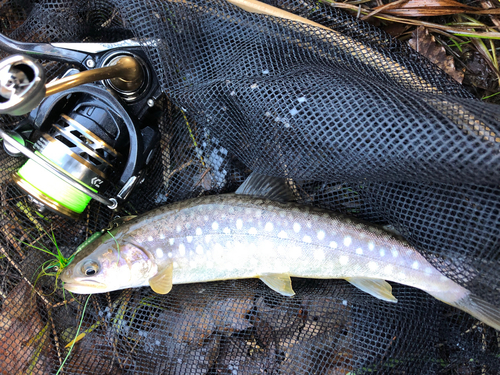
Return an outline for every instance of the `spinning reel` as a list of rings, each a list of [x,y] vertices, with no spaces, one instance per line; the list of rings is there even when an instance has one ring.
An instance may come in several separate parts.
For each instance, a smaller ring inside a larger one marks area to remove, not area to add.
[[[114,210],[125,201],[133,189],[143,178],[144,168],[149,162],[159,138],[158,128],[144,124],[154,116],[156,101],[161,94],[160,86],[138,42],[133,39],[111,44],[86,43],[64,44],[38,44],[17,42],[0,35],[0,48],[11,53],[24,53],[0,60],[0,113],[18,116],[29,114],[13,131],[0,130],[6,152],[13,156],[26,155],[29,159],[13,176],[14,182],[27,193],[40,211],[47,209],[77,220],[92,198],[99,201]],[[68,63],[78,66],[80,70],[70,69],[62,77],[46,84],[45,74],[42,65],[27,54],[42,59]],[[116,183],[121,189],[115,197],[107,198],[99,193],[107,183]]]

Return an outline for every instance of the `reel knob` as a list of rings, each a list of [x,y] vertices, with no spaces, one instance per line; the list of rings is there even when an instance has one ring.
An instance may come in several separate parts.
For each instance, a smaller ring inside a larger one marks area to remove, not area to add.
[[[46,93],[45,82],[45,74],[43,68],[38,62],[27,56],[19,55],[14,55],[0,61],[0,114],[7,114],[15,116],[19,116],[27,113],[40,104]]]

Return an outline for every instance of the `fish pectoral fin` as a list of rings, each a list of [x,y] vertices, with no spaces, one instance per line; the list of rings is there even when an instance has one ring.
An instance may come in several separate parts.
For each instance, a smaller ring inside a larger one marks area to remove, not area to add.
[[[165,294],[169,293],[172,288],[173,272],[173,264],[171,263],[166,267],[158,271],[156,275],[149,279],[149,284],[153,291],[159,294]]]
[[[346,278],[344,279],[359,289],[379,299],[390,302],[397,302],[397,299],[393,296],[392,291],[392,287],[389,283],[384,280],[380,279],[356,278]]]
[[[291,279],[288,274],[272,273],[266,273],[268,274],[263,274],[258,277],[262,280],[268,287],[277,292],[285,296],[291,296],[296,295],[292,288]]]

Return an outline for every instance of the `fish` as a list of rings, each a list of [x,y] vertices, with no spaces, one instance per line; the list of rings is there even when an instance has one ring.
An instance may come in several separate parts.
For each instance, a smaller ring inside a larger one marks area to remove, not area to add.
[[[477,296],[441,273],[401,237],[378,226],[338,213],[292,202],[293,194],[283,179],[252,174],[235,193],[200,197],[163,206],[133,218],[121,220],[121,225],[81,245],[73,260],[62,272],[60,277],[66,290],[80,294],[102,293],[129,288],[149,286],[157,293],[166,294],[172,289],[172,285],[236,279],[258,278],[273,290],[285,296],[294,296],[291,277],[322,279],[344,279],[364,292],[389,303],[396,303],[389,281],[420,289],[439,300],[463,310],[491,327],[500,330],[500,309]]]

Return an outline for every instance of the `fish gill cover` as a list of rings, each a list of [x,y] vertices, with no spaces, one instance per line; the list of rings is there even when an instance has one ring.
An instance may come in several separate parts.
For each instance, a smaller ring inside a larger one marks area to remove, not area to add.
[[[16,40],[38,42],[116,41],[131,37],[140,37],[166,95],[159,104],[164,108],[159,123],[161,142],[147,173],[147,183],[135,191],[120,215],[141,213],[166,204],[205,194],[233,192],[252,171],[290,178],[300,202],[334,210],[395,228],[445,275],[499,308],[500,169],[500,107],[475,100],[469,93],[420,55],[376,28],[334,8],[308,0],[267,2],[327,26],[331,31],[268,16],[249,13],[223,0],[165,1],[52,1],[8,0],[0,4],[1,31]],[[35,277],[48,257],[28,245],[44,246],[55,252],[51,232],[63,254],[69,257],[80,243],[112,221],[112,213],[93,200],[80,223],[49,214],[42,218],[34,212],[27,197],[10,181],[11,173],[24,163],[0,151],[0,372],[4,374],[56,374],[80,325],[80,335],[61,373],[72,374],[367,374],[496,374],[500,366],[499,332],[413,288],[392,284],[398,304],[379,301],[341,280],[294,280],[294,298],[281,297],[256,279],[175,286],[167,296],[156,295],[148,287],[92,296],[84,309],[85,299],[54,291],[53,278],[40,277],[32,294]],[[66,68],[51,61],[44,66],[51,78]],[[21,118],[3,116],[2,129],[12,129]]]

